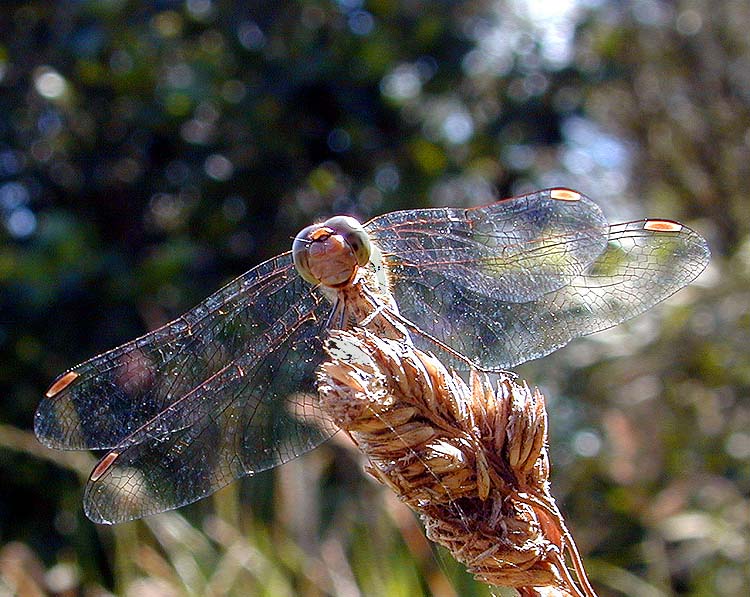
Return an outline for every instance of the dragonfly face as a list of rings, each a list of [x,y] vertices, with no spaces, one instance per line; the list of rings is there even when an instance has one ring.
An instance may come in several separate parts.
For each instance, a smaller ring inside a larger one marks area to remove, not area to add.
[[[292,251],[293,261],[298,273],[307,281],[314,285],[320,284],[332,288],[340,288],[352,282],[360,266],[365,266],[371,258],[371,248],[369,238],[363,227],[356,219],[346,216],[336,216],[321,224],[309,226],[301,231],[294,239]]]
[[[576,337],[604,329],[635,316],[687,285],[705,268],[710,254],[704,240],[689,228],[667,220],[647,220],[609,225],[594,202],[569,189],[549,189],[471,209],[438,208],[390,212],[363,225],[344,215],[304,230],[294,240],[293,250],[254,267],[169,324],[72,368],[53,382],[35,416],[35,430],[42,443],[54,448],[108,450],[89,478],[84,499],[85,512],[95,522],[116,523],[172,509],[207,496],[234,479],[281,464],[317,446],[335,432],[318,405],[313,373],[323,358],[322,343],[329,328],[366,325],[379,334],[404,339],[450,360],[450,365],[503,369],[550,353]]]

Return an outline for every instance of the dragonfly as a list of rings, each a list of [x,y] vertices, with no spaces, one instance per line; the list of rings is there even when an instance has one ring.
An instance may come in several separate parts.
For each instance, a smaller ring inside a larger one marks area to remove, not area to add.
[[[555,351],[577,337],[603,330],[640,314],[693,281],[709,263],[708,243],[689,227],[670,220],[648,219],[609,225],[596,203],[577,191],[555,187],[472,208],[428,208],[389,212],[362,225],[350,216],[338,216],[302,230],[290,250],[247,271],[170,323],[70,369],[55,380],[38,407],[34,423],[37,438],[50,448],[106,451],[93,470],[84,490],[84,509],[90,520],[111,525],[187,505],[207,496],[236,479],[275,467],[315,448],[337,432],[319,408],[314,373],[325,358],[324,344],[329,330],[363,327],[445,357],[453,368],[501,371]]]

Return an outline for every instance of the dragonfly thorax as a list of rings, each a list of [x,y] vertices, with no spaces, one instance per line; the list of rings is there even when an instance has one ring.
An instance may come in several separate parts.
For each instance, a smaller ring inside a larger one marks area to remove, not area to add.
[[[302,230],[294,239],[292,252],[295,266],[299,274],[308,282],[332,288],[342,288],[353,281],[360,266],[366,265],[370,257],[371,248],[369,238],[359,222],[353,218],[346,216],[336,216],[320,224],[310,226]]]

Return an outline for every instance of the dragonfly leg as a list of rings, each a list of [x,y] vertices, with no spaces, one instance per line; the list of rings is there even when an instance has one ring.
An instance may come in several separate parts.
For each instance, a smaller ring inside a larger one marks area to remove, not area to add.
[[[345,304],[343,300],[337,296],[334,301],[334,303],[326,323],[326,329],[346,329],[345,322],[346,324],[346,313]]]

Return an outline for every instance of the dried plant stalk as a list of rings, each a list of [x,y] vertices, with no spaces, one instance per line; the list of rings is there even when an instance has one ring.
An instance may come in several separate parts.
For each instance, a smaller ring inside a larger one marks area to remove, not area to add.
[[[549,491],[549,463],[547,451],[547,417],[543,395],[508,376],[502,376],[494,388],[486,376],[472,371],[468,386],[456,373],[449,373],[435,357],[425,354],[404,341],[381,339],[364,329],[351,332],[333,331],[326,347],[330,358],[318,370],[318,388],[324,408],[339,427],[347,432],[369,460],[368,472],[395,492],[401,500],[420,515],[430,539],[448,548],[478,580],[493,585],[515,587],[522,596],[551,595],[593,596],[574,542]],[[579,581],[573,581],[564,562],[568,554]]]

